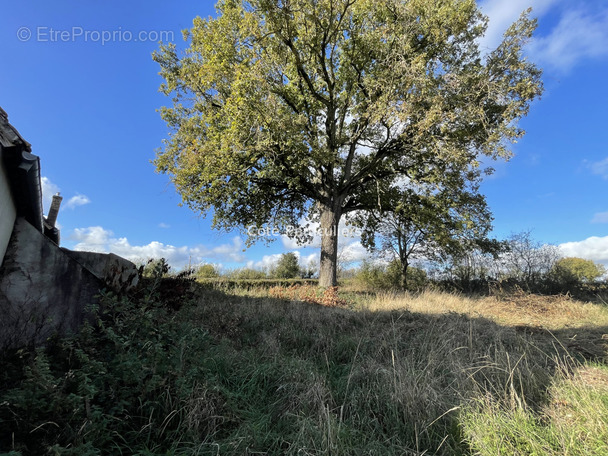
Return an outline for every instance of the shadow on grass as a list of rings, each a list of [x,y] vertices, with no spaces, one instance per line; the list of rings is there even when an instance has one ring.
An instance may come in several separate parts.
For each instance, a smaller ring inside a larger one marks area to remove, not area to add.
[[[570,328],[550,333],[538,327],[500,325],[486,318],[472,318],[456,312],[434,315],[403,310],[370,311],[328,307],[302,302],[241,295],[168,280],[144,290],[130,300],[111,301],[103,324],[41,352],[13,357],[10,362],[21,369],[21,377],[2,377],[0,450],[17,450],[24,454],[40,454],[56,444],[56,454],[273,455],[373,455],[472,454],[462,435],[460,412],[471,400],[490,396],[499,401],[515,401],[536,409],[544,405],[558,365],[571,364],[577,359],[603,359],[606,354],[601,337],[608,327]]]

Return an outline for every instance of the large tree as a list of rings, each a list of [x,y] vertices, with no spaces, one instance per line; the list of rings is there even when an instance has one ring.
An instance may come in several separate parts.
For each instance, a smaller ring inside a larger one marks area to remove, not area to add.
[[[190,46],[181,54],[173,44],[163,45],[153,58],[161,65],[162,91],[172,97],[173,105],[160,111],[172,132],[154,161],[159,171],[169,174],[184,202],[203,215],[213,209],[213,227],[229,229],[268,225],[288,234],[298,234],[288,229],[304,220],[320,221],[321,234],[320,286],[335,285],[338,247],[338,225],[342,217],[377,208],[384,203],[386,191],[402,180],[428,186],[450,174],[462,175],[479,166],[480,157],[508,158],[508,144],[523,134],[516,122],[528,112],[530,102],[541,93],[540,71],[522,56],[522,46],[530,38],[536,23],[525,14],[509,29],[498,48],[482,56],[478,45],[488,22],[471,0],[219,0],[216,18],[195,19],[192,29],[184,33]]]

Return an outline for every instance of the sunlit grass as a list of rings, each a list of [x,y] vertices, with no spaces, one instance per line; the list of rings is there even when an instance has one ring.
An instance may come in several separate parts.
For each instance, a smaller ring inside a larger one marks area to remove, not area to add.
[[[543,296],[523,293],[503,296],[487,296],[474,298],[454,293],[445,293],[429,291],[418,294],[385,292],[377,294],[374,299],[369,300],[365,307],[371,311],[407,310],[413,312],[427,314],[444,314],[452,312],[463,314],[473,318],[488,318],[497,323],[511,326],[524,325],[540,327],[550,330],[581,327],[608,327],[608,306],[578,301],[565,296]]]
[[[532,454],[545,455],[595,455],[599,456],[608,454],[608,370],[607,366],[582,365],[561,366],[563,370],[555,378],[549,389],[547,402],[537,409],[527,405],[523,397],[516,403],[487,396],[474,400],[462,414],[461,418],[464,435],[475,454],[486,455],[528,455]]]

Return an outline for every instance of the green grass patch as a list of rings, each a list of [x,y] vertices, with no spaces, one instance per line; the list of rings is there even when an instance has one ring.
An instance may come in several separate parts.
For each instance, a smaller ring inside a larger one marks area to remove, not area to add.
[[[571,366],[556,377],[554,384],[550,387],[548,401],[536,409],[527,405],[524,397],[518,397],[515,401],[515,391],[510,399],[486,397],[473,402],[462,415],[462,426],[465,437],[476,454],[487,455],[507,454],[511,455],[608,455],[608,368],[604,365],[579,365]]]

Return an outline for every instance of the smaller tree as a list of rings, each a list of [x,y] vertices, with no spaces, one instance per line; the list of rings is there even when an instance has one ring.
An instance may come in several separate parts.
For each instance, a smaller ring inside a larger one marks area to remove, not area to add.
[[[369,261],[363,261],[357,271],[355,277],[355,283],[359,286],[371,291],[384,290],[394,290],[403,288],[402,264],[397,258],[386,264],[373,263]],[[421,290],[427,284],[427,277],[426,272],[422,269],[410,266],[408,269],[408,285],[409,289]]]
[[[570,286],[585,283],[589,283],[595,281],[606,273],[606,269],[603,265],[595,263],[592,261],[574,257],[567,257],[559,260],[554,264],[550,274],[553,280],[561,285]]]
[[[311,279],[317,276],[318,276],[318,268],[317,263],[313,260],[315,259],[311,259],[306,266],[301,268],[301,274],[303,278],[307,279]]]
[[[554,245],[544,244],[534,241],[530,231],[523,232],[511,235],[507,242],[509,251],[504,257],[503,256],[508,276],[518,280],[529,290],[536,288],[546,277],[558,260],[560,256],[558,248]]]
[[[294,278],[298,277],[300,273],[300,269],[297,256],[292,252],[282,254],[280,259],[274,271],[274,276],[281,279],[285,279]]]
[[[435,185],[426,187],[423,192],[419,185],[414,193],[409,185],[394,187],[387,191],[392,199],[392,207],[397,208],[389,211],[375,210],[354,218],[356,224],[365,227],[362,236],[362,243],[368,250],[376,252],[389,261],[396,260],[400,266],[400,286],[404,289],[408,288],[408,270],[413,259],[418,258],[429,260],[464,254],[474,247],[485,251],[484,246],[492,244],[487,235],[491,228],[492,218],[488,209],[484,196],[478,193],[479,173],[476,169],[464,174],[460,172],[448,173],[438,176]]]

